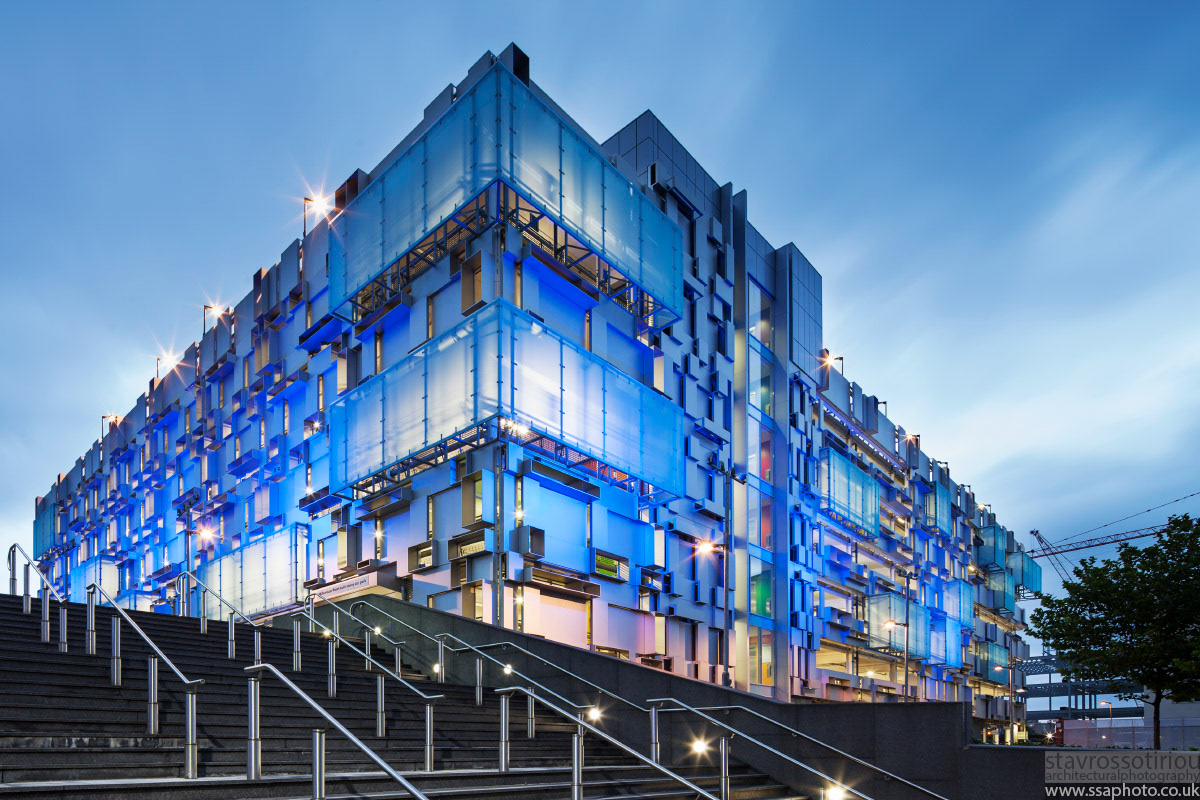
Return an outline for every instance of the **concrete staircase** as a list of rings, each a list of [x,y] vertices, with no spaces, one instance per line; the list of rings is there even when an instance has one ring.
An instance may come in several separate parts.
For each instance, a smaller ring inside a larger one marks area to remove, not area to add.
[[[227,623],[211,621],[202,637],[197,619],[131,611],[131,616],[188,678],[206,682],[197,690],[199,778],[184,779],[184,690],[166,664],[159,663],[160,733],[147,735],[147,659],[153,652],[127,624],[122,625],[123,681],[119,688],[109,685],[112,608],[96,608],[97,655],[85,654],[86,605],[68,604],[68,653],[59,653],[57,607],[53,608],[50,643],[40,643],[39,603],[35,597],[32,614],[22,614],[21,598],[0,594],[0,800],[6,797],[91,799],[312,798],[312,731],[328,725],[275,677],[264,673],[261,684],[262,780],[246,780],[248,677],[243,669],[253,663],[254,631],[249,625],[236,625],[236,658],[227,658]],[[423,772],[425,702],[393,679],[386,679],[387,736],[375,737],[376,673],[364,671],[364,658],[343,645],[337,652],[337,697],[327,697],[327,638],[302,633],[303,671],[293,674],[291,631],[262,627],[262,655],[430,798],[570,798],[572,723],[538,713],[535,739],[526,738],[524,701],[515,696],[510,732],[512,769],[498,770],[499,700],[489,689],[478,707],[473,686],[431,682],[406,666],[404,676],[428,694],[443,694],[434,711],[435,771]],[[585,744],[584,791],[585,798],[691,799],[695,793],[601,739],[589,737]],[[332,728],[325,739],[328,798],[403,798],[411,795]],[[730,799],[796,800],[793,791],[742,764],[731,766]],[[713,794],[718,794],[718,769],[709,755],[671,769]],[[372,653],[380,663],[393,664],[393,657],[376,648]]]

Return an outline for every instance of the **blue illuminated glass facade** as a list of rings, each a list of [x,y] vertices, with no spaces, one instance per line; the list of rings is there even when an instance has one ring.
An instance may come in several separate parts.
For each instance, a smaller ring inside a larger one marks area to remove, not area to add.
[[[287,609],[312,592],[346,597],[365,583],[428,606],[714,682],[728,669],[736,687],[777,698],[889,701],[901,692],[905,629],[884,622],[908,620],[909,686],[920,699],[971,700],[980,719],[1005,717],[991,700],[1004,691],[993,670],[996,653],[1024,654],[1018,594],[1040,588],[1040,572],[1009,531],[860,388],[823,362],[821,276],[794,245],[770,246],[747,219],[747,194],[713,180],[649,111],[601,144],[591,139],[524,75],[524,61],[513,48],[484,58],[426,110],[424,121],[372,172],[357,171],[338,189],[336,208],[253,278],[253,288],[236,306],[209,314],[210,329],[37,501],[32,542],[48,573],[76,598],[94,581],[129,607],[150,608],[171,600],[173,579],[189,569],[249,614]]]

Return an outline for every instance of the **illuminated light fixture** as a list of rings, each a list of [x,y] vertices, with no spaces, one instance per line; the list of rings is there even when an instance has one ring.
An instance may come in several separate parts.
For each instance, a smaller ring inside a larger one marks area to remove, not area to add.
[[[519,508],[514,511],[514,518],[518,521],[522,521],[524,516],[524,512],[522,508]]]
[[[325,562],[323,558],[321,558],[317,560],[318,567],[319,566],[323,567]]]
[[[331,631],[327,629],[323,631],[323,636],[327,638],[331,636]]]
[[[376,635],[380,635],[382,632],[380,627],[376,626],[373,630]]]
[[[969,564],[967,569],[969,573],[975,573],[977,568],[973,565]]]
[[[591,721],[596,721],[600,719],[601,715],[600,709],[594,706],[589,708],[587,712],[587,718]]]
[[[441,669],[441,667],[440,663],[436,663],[434,664],[433,665],[432,670],[436,675],[436,673],[440,673]]]
[[[507,675],[511,675],[513,671],[511,665],[505,664],[503,668],[503,674]]]
[[[691,749],[693,753],[699,755],[705,753],[708,749],[708,742],[698,739],[692,742]]]
[[[897,625],[897,621],[889,619],[884,622],[883,626],[885,630],[892,631]]]
[[[197,535],[204,539],[210,538],[212,535],[212,530],[207,528],[201,528],[196,531]]]
[[[874,670],[868,670],[865,674],[869,677],[874,677],[876,673],[875,672]]]
[[[835,357],[831,355],[826,355],[822,360],[822,366],[831,370],[836,362],[838,363],[840,368],[839,371],[844,375],[844,357]]]
[[[522,605],[523,603],[523,598],[522,596],[519,596],[515,597],[514,602],[517,605]]]
[[[712,541],[701,541],[697,547],[697,552],[701,554],[708,554],[713,552],[717,548]]]
[[[999,665],[995,665],[993,668],[995,672],[999,672],[1003,671],[1003,667]]]
[[[824,793],[825,800],[845,800],[846,796],[845,790],[838,786],[828,788]]]
[[[303,223],[303,233],[306,238],[307,234],[307,219],[309,207],[311,205],[315,214],[322,217],[326,216],[332,208],[328,197],[318,194],[313,197],[305,196],[302,201],[304,222]]]

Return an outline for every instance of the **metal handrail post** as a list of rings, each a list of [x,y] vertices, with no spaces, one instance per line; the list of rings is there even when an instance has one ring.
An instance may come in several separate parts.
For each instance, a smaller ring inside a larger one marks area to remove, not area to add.
[[[184,747],[185,761],[185,779],[196,779],[198,775],[197,713],[197,701],[196,684],[185,686],[185,743]]]
[[[44,589],[41,594],[41,643],[50,643],[50,606],[49,602],[50,596]]]
[[[729,738],[724,736],[720,738],[719,747],[720,771],[720,796],[721,800],[730,800],[730,778],[729,755]]]
[[[111,619],[111,631],[110,682],[112,686],[118,687],[122,685],[121,634],[121,618],[115,614]]]
[[[259,780],[262,774],[261,769],[262,744],[261,739],[261,679],[257,674],[248,678],[247,737],[247,780]]]
[[[476,668],[475,673],[475,698],[476,706],[482,706],[483,702],[483,664],[482,659],[477,658],[475,664]]]
[[[293,651],[292,672],[302,672],[301,636],[300,620],[293,620]]]
[[[366,745],[353,733],[289,679],[277,668],[268,662],[261,664],[247,667],[243,670],[248,674],[260,674],[264,672],[270,672],[282,683],[347,739],[361,752],[373,761],[383,772],[396,781],[416,800],[429,800],[429,798]]]
[[[86,613],[85,646],[85,651],[87,655],[96,655],[95,605],[95,591],[90,589],[86,593],[87,608]]]
[[[504,774],[510,770],[509,711],[510,695],[506,693],[500,695],[500,714],[499,718],[500,726],[499,751],[499,771]]]
[[[577,732],[572,735],[571,789],[571,800],[583,800],[583,736]]]
[[[312,733],[313,751],[312,782],[312,800],[326,800],[326,761],[325,738],[326,733],[324,729],[314,729]]]
[[[332,629],[334,645],[335,649],[339,649],[340,641],[340,615],[334,614],[332,621]]]
[[[327,692],[329,698],[335,698],[337,693],[336,652],[336,644],[335,639],[331,637],[328,641],[327,646],[328,661]]]
[[[236,617],[232,612],[228,615],[227,638],[227,658],[231,660],[236,659]]]
[[[439,674],[438,679],[440,683],[444,683],[445,677],[445,639],[444,635],[437,636],[438,648],[438,662],[435,668]]]
[[[30,565],[27,563],[23,565],[23,613],[27,615],[31,613],[30,575]]]
[[[262,631],[256,627],[253,633],[254,637],[253,645],[254,647],[254,664],[258,664],[262,663]]]
[[[17,593],[16,566],[15,550],[10,547],[7,557],[7,562],[10,574],[10,583],[9,581],[10,590],[9,594],[15,596]]]
[[[650,759],[656,763],[661,763],[661,751],[659,721],[659,709],[656,705],[650,708],[650,730],[651,746]]]
[[[434,772],[434,741],[433,737],[434,725],[434,707],[432,703],[426,703],[425,710],[424,768],[426,772]]]
[[[158,659],[154,656],[149,656],[147,663],[147,733],[152,736],[159,734],[159,694],[158,671]]]
[[[198,617],[199,621],[199,631],[201,635],[206,635],[208,626],[207,607],[207,589],[201,588],[199,592],[200,597],[199,600]]]
[[[59,604],[59,626],[58,649],[59,653],[64,653],[68,652],[68,641],[67,634],[68,616],[66,602]]]
[[[528,739],[534,739],[536,736],[536,719],[535,704],[531,695],[527,695],[527,705],[526,734]]]
[[[385,676],[382,674],[376,674],[376,738],[386,738],[386,725],[385,696],[386,692],[385,683]]]

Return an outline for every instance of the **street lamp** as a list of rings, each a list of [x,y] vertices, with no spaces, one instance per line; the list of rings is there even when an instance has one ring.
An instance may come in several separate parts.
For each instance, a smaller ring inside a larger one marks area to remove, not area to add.
[[[993,668],[996,673],[1007,669],[1008,673],[1009,706],[1007,715],[1008,719],[1009,733],[1009,744],[1015,744],[1016,738],[1015,707],[1015,698],[1013,686],[1013,672],[1016,667],[1015,662],[1020,659],[1012,658],[1007,666],[995,665]]]
[[[328,198],[319,195],[315,198],[303,197],[303,237],[306,238],[307,234],[307,221],[308,207],[310,204],[314,206],[314,212],[318,215],[323,215],[329,210],[329,203]]]
[[[729,630],[729,592],[728,551],[726,545],[718,545],[705,539],[697,545],[697,553],[705,555],[712,553],[720,553],[722,560],[723,590],[723,627],[724,645],[722,649],[723,673],[722,678],[724,686],[732,686],[729,674],[729,660],[728,656],[730,631]],[[727,475],[726,491],[729,491],[729,480]]]
[[[884,622],[885,630],[892,631],[896,626],[903,627],[905,631],[904,642],[903,671],[904,669],[904,688],[901,702],[908,702],[908,676],[909,654],[909,622],[899,622],[893,619],[889,619]],[[906,600],[906,618],[907,616],[907,598]]]

